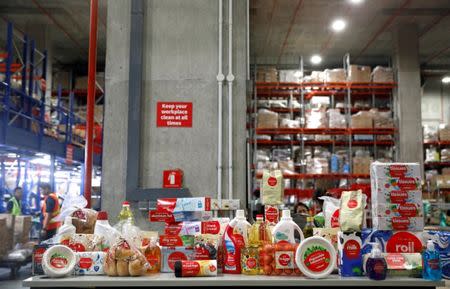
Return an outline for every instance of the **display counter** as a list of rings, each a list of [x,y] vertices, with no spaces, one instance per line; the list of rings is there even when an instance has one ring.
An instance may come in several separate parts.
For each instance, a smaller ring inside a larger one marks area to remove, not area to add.
[[[43,276],[37,276],[29,278],[23,281],[23,287],[39,288],[70,287],[75,288],[128,287],[157,287],[186,286],[218,286],[222,287],[227,286],[245,286],[249,287],[274,286],[311,287],[315,286],[326,287],[377,287],[394,288],[403,287],[428,288],[445,287],[445,281],[433,282],[418,278],[392,278],[381,281],[373,281],[364,277],[354,278],[342,278],[337,275],[332,275],[325,279],[308,279],[304,277],[268,276],[226,275],[211,277],[177,278],[172,273],[162,273],[151,276],[139,277],[119,277],[97,276],[77,276],[58,279],[53,279]]]

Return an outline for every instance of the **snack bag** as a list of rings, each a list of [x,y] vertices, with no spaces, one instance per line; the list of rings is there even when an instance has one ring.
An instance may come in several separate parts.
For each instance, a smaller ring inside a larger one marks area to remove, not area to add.
[[[361,232],[364,223],[365,217],[366,198],[363,194],[361,189],[356,191],[346,191],[342,192],[340,204],[339,219],[339,223],[341,231],[346,232]]]
[[[332,197],[327,196],[323,196],[318,199],[320,199],[324,201],[323,206],[323,213],[325,220],[325,228],[335,228],[339,227],[339,219],[340,209],[339,211],[340,204],[340,200]]]
[[[105,259],[104,268],[104,272],[109,276],[140,276],[146,273],[147,269],[149,266],[148,262],[143,254],[130,242],[123,238],[119,238],[113,246],[109,250]]]
[[[283,175],[281,170],[264,170],[263,172],[261,192],[262,200],[262,205],[277,205],[283,203],[282,199],[284,194],[284,182]]]

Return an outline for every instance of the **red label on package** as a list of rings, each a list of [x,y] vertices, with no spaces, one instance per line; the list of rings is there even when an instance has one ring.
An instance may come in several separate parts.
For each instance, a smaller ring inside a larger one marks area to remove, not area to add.
[[[164,234],[167,235],[179,235],[179,234],[181,231],[183,223],[170,223],[165,225]]]
[[[389,175],[392,177],[404,177],[407,171],[407,167],[403,165],[393,165],[389,166]]]
[[[343,249],[345,256],[349,259],[356,259],[360,258],[360,249],[361,251],[360,244],[355,240],[348,240],[345,244]]]
[[[211,234],[216,235],[220,233],[220,223],[217,221],[206,221],[201,223],[201,228],[202,234]]]
[[[337,210],[335,210],[331,217],[330,221],[332,229],[333,228],[339,227],[339,212],[340,212],[338,208]]]
[[[186,259],[188,259],[186,255],[184,253],[176,251],[176,252],[171,253],[168,257],[168,264],[170,269],[173,270],[174,270],[174,266],[176,261],[188,260]]]
[[[325,250],[320,250],[322,251],[316,251],[307,256],[305,260],[304,261],[305,266],[310,270],[314,272],[321,272],[327,269],[330,264],[330,254],[329,252]]]
[[[256,259],[251,257],[247,259],[246,264],[249,269],[252,269],[256,267],[257,263]]]
[[[173,212],[175,208],[177,203],[177,199],[175,198],[160,198],[162,199],[157,199],[156,210],[159,211],[164,211]]]
[[[391,191],[390,194],[390,199],[391,203],[398,204],[405,203],[408,198],[408,192],[404,191]]]
[[[351,208],[356,208],[358,204],[358,202],[356,200],[352,199],[350,200],[349,200],[347,204],[348,208],[353,209]]]
[[[268,223],[278,223],[279,219],[279,209],[275,206],[266,205],[265,208],[265,218]]]
[[[398,207],[398,212],[401,216],[406,217],[413,217],[417,216],[418,210],[417,212],[417,207],[415,204],[409,203],[403,203],[405,204],[400,204]]]
[[[54,254],[50,259],[50,265],[55,268],[58,269],[64,268],[68,263],[68,259],[63,256],[56,254]]]
[[[439,259],[429,259],[428,261],[428,265],[430,269],[434,270],[438,270],[440,268],[440,264]]]
[[[157,127],[192,127],[192,123],[193,107],[192,102],[157,102],[156,110],[157,122]]]
[[[422,243],[420,239],[415,235],[409,232],[397,232],[387,241],[386,246],[386,253],[420,253],[422,250]]]
[[[149,220],[152,222],[159,222],[174,223],[175,221],[175,219],[172,213],[164,211],[152,210],[153,211],[149,211]]]
[[[271,186],[276,186],[277,184],[277,179],[274,177],[269,177],[267,181],[268,185]]]
[[[407,230],[410,224],[410,222],[409,218],[405,217],[393,217],[391,221],[392,225],[392,228],[395,230]]]
[[[386,255],[385,259],[389,269],[404,269],[405,261],[405,259],[401,254],[397,253],[392,253]]]
[[[405,191],[412,190],[416,190],[418,185],[415,178],[399,178],[398,180],[394,180],[392,181],[392,185],[397,187],[401,189],[402,190],[407,190]]]
[[[87,257],[82,257],[81,259],[80,257],[79,263],[79,267],[82,269],[88,269],[92,266],[93,262],[93,260],[91,258]]]
[[[180,236],[175,235],[169,236],[171,235],[161,235],[159,239],[160,246],[172,247],[183,246],[183,242]]]
[[[186,262],[182,262],[182,276],[185,277],[193,277],[197,276],[200,272],[200,266],[198,262],[194,261],[184,261]]]
[[[42,259],[44,252],[45,254],[46,248],[37,248],[34,252],[34,262],[37,263],[42,263]]]

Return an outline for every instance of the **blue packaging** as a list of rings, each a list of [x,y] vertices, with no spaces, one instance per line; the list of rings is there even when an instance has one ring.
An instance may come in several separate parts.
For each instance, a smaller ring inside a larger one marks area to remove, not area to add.
[[[450,232],[446,231],[435,231],[429,230],[424,232],[423,239],[425,243],[427,240],[431,239],[435,245],[435,249],[439,252],[442,270],[442,277],[446,279],[450,279]]]
[[[362,244],[362,250],[361,248],[362,255],[367,254],[369,254],[372,250],[372,245],[369,243],[378,243],[380,248],[381,252],[385,252],[386,245],[393,233],[392,231],[374,230],[366,228],[362,230],[361,234]]]
[[[339,171],[339,158],[336,154],[332,154],[331,157],[331,172],[334,173],[338,173]]]
[[[362,267],[363,263],[361,247],[362,247],[361,232],[355,232],[347,233],[339,231],[338,234],[338,252],[339,258],[338,267],[340,276],[347,277],[361,276],[363,273],[363,269]]]
[[[442,270],[442,277],[446,279],[450,279],[450,253],[440,253],[440,258]]]

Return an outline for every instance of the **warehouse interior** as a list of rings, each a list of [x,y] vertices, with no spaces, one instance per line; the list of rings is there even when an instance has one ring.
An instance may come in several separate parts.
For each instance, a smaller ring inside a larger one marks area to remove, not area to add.
[[[263,210],[260,191],[264,170],[279,169],[284,177],[283,208],[294,209],[299,202],[306,203],[312,211],[317,194],[340,194],[348,188],[370,190],[370,165],[373,161],[419,163],[423,180],[422,189],[428,212],[425,224],[444,228],[450,226],[450,97],[450,2],[446,0],[246,0],[124,0],[120,1],[94,0],[18,0],[0,2],[0,101],[0,214],[7,214],[7,207],[16,187],[22,187],[22,214],[30,217],[30,226],[24,234],[32,241],[38,239],[42,197],[38,187],[47,182],[62,201],[81,194],[87,199],[88,206],[98,211],[107,211],[111,224],[116,222],[125,200],[130,202],[136,225],[145,230],[163,230],[163,224],[149,223],[149,214],[158,198],[206,197],[240,203],[252,220]],[[191,125],[176,127],[159,124],[159,104],[171,102],[191,104]],[[0,288],[22,288],[22,280],[31,276],[30,256],[14,271],[8,261],[0,262]],[[168,170],[182,170],[182,187],[164,188],[163,173]],[[94,31],[92,5],[96,2]],[[0,255],[12,250],[0,248]]]

